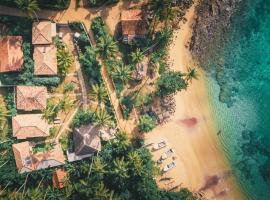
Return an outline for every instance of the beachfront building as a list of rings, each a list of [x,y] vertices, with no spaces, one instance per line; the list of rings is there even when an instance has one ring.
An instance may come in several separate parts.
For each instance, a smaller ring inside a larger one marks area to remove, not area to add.
[[[56,35],[56,24],[51,22],[52,21],[42,21],[38,22],[34,22],[32,28],[32,44],[37,45],[42,45],[51,44],[53,41],[53,37],[57,36]]]
[[[0,73],[3,72],[15,72],[21,70],[23,63],[23,56],[22,43],[23,41],[22,36],[7,36],[0,39]]]
[[[50,76],[57,75],[57,50],[55,46],[51,44],[47,45],[35,45],[34,48],[33,58],[34,60],[34,74],[37,75],[45,75]]]
[[[33,153],[33,147],[30,142],[26,141],[21,143],[13,144],[12,147],[13,151],[17,168],[19,173],[29,172],[41,169],[58,166],[65,164],[65,160],[63,152],[60,146],[58,145],[57,145],[51,150],[43,152]]]
[[[85,158],[90,157],[101,150],[101,141],[100,134],[101,128],[93,125],[91,124],[87,124],[89,125],[84,125],[78,128],[75,128],[73,134],[74,152],[72,153],[67,152],[68,160],[71,162],[84,159]]]
[[[13,137],[15,137],[18,139],[37,138],[37,137],[42,138],[40,137],[45,137],[49,136],[49,131],[51,126],[43,119],[42,118],[42,114],[21,114],[14,117],[12,117],[12,125]]]
[[[29,111],[38,110],[42,110],[46,108],[47,88],[42,86],[16,86],[16,105],[18,110]]]
[[[132,10],[128,10],[122,11],[121,16],[121,23],[123,39],[123,42],[129,44],[135,38],[144,38],[147,32],[145,20],[143,18],[142,14],[142,10],[136,9],[130,9]]]
[[[68,172],[63,169],[56,169],[53,174],[53,184],[54,188],[61,189],[65,187],[65,183],[68,177]]]
[[[95,153],[101,150],[101,142],[99,134],[100,128],[91,124],[87,125],[84,125],[78,128],[75,128],[73,136],[73,138],[75,149],[75,153],[78,155],[86,155]]]

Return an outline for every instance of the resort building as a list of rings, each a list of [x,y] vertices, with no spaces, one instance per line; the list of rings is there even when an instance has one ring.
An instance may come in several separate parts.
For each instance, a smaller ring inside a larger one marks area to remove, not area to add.
[[[33,151],[32,146],[30,142],[26,141],[27,142],[16,143],[18,144],[13,144],[12,147],[15,158],[16,165],[19,173],[29,172],[31,171],[48,168],[51,167],[59,166],[65,164],[65,160],[63,152],[60,146],[58,145],[55,146],[54,149],[44,152],[39,152],[34,154]]]
[[[14,117],[12,117],[12,125],[13,137],[15,137],[18,139],[23,139],[41,137],[45,137],[49,136],[49,131],[51,126],[43,119],[42,118],[42,114],[22,114]]]
[[[56,35],[56,24],[51,22],[52,21],[42,21],[38,22],[34,22],[33,24],[32,31],[32,44],[36,45],[45,44],[50,44],[54,41],[52,40]]]
[[[42,86],[16,86],[16,105],[18,110],[30,111],[37,110],[42,110],[46,108],[47,88]]]
[[[23,63],[23,56],[22,43],[23,41],[22,36],[7,36],[1,39],[0,40],[0,72],[15,72],[21,70]]]
[[[56,169],[53,174],[53,184],[54,188],[56,188],[61,189],[65,187],[65,183],[68,177],[68,172],[67,172],[63,169]]]
[[[86,125],[79,127],[81,128],[75,128],[73,136],[73,138],[75,149],[75,154],[78,155],[83,155],[92,154],[97,152],[101,150],[101,142],[99,134],[100,130],[98,127],[91,124],[87,125]]]
[[[144,38],[147,32],[146,25],[145,21],[143,20],[142,11],[138,9],[133,9],[131,10],[126,10],[121,13],[121,23],[123,39],[123,42],[128,44],[135,38]]]
[[[57,75],[57,51],[56,47],[53,45],[35,45],[34,48],[33,58],[34,60],[34,74],[37,75]]]

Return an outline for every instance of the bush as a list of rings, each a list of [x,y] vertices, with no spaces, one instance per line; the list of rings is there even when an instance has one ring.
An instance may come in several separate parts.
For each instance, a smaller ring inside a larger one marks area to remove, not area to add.
[[[53,9],[58,10],[67,9],[69,7],[70,1],[71,0],[37,0],[40,7],[41,8]],[[1,0],[0,4],[13,7],[17,7],[17,6],[14,0]]]
[[[174,72],[170,71],[162,74],[161,75],[161,76],[157,82],[157,95],[162,96],[166,96],[182,90],[187,88],[187,84],[185,80],[183,78],[183,74],[180,72]]]
[[[60,78],[58,77],[36,77],[33,79],[33,83],[36,85],[51,87],[56,87],[58,86],[60,82]]]
[[[105,23],[102,19],[101,17],[97,17],[93,19],[91,26],[91,28],[94,34],[94,36],[96,40],[103,36],[104,36],[108,35],[108,31],[106,29]]]
[[[157,121],[155,117],[154,116],[150,116],[146,114],[145,115],[141,115],[139,121],[139,130],[142,132],[148,132],[154,129],[157,123]]]
[[[101,6],[105,4],[107,5],[112,4],[119,2],[119,0],[87,0],[89,6],[92,7],[96,7]]]
[[[94,113],[91,111],[90,110],[86,111],[86,112],[81,109],[79,109],[76,114],[74,118],[73,119],[71,126],[73,128],[80,127],[81,125],[85,125],[89,123],[93,122],[94,118]]]
[[[70,29],[74,32],[79,32],[79,33],[85,30],[83,28],[81,22],[71,22],[68,24]]]
[[[64,86],[64,93],[66,93],[71,92],[75,90],[75,84],[73,83],[66,83]]]

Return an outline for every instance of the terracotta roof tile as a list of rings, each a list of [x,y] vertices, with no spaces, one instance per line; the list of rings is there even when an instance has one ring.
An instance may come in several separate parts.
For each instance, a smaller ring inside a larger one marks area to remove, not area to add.
[[[0,40],[0,72],[6,72],[19,71],[22,67],[23,63],[23,59],[22,42],[23,40],[21,36],[8,36],[1,39]]]
[[[22,110],[28,111],[37,110],[42,110],[46,108],[46,99],[47,91],[46,87],[40,86],[17,86],[16,89],[16,101],[17,109]]]
[[[35,44],[51,44],[52,42],[52,23],[49,21],[43,21],[39,22],[35,22],[33,23],[32,32],[32,43]]]
[[[58,169],[54,171],[53,176],[53,185],[55,188],[59,188],[60,189],[64,187],[65,180],[68,176],[68,173],[63,169]]]
[[[24,172],[36,170],[43,169],[50,167],[54,167],[56,166],[63,165],[65,162],[65,158],[62,150],[60,146],[56,145],[52,150],[45,152],[41,152],[34,154],[33,155],[32,148],[32,147],[28,141],[19,143],[12,145],[14,155],[16,163],[17,168],[20,173],[24,173]]]
[[[140,10],[126,10],[121,12],[121,19],[122,29],[123,35],[144,35],[147,33],[146,26],[145,22],[142,17],[142,11]]]
[[[57,58],[56,56],[57,50],[54,45],[36,45],[35,44],[33,57],[34,61],[34,74],[37,75],[57,75]]]
[[[18,115],[14,117],[12,117],[12,121],[13,137],[17,137],[19,139],[23,139],[37,137],[45,137],[49,136],[49,132],[50,126],[43,118],[42,120],[42,114],[21,114],[23,115]]]

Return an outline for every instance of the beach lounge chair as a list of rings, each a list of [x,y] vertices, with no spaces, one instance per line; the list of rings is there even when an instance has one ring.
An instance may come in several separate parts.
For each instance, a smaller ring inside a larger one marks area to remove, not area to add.
[[[164,173],[169,171],[175,167],[176,166],[176,162],[174,161],[172,161],[172,162],[168,164],[164,167],[162,171],[164,172]]]
[[[157,163],[160,164],[165,160],[173,155],[174,151],[171,147],[170,149],[164,152],[158,160]]]
[[[162,142],[156,143],[154,144],[152,149],[154,150],[158,150],[167,146],[167,142],[164,140],[160,141]]]

